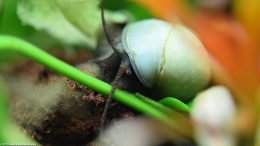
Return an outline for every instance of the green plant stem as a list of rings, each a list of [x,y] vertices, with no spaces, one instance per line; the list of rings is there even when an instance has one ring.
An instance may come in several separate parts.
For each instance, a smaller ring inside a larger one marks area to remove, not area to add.
[[[168,107],[174,110],[180,111],[181,112],[185,112],[189,113],[191,109],[190,108],[190,107],[179,100],[175,98],[170,97],[166,97],[166,98],[161,99],[159,102]]]
[[[189,122],[188,118],[185,115],[175,111],[175,109],[173,109],[170,107],[164,105],[159,102],[157,102],[153,100],[138,93],[134,94],[140,99],[148,104],[149,104],[154,107],[154,108],[159,109],[163,112],[169,115],[171,119],[171,120],[170,120],[175,127],[173,128],[179,132],[187,132],[186,134],[184,133],[182,134],[186,135],[190,134],[190,132],[189,130],[183,131],[184,128],[185,130],[188,126],[192,126],[188,124],[190,123]],[[183,104],[185,104],[181,102],[182,101],[178,101],[180,102]],[[172,120],[173,118],[175,120]]]
[[[108,95],[112,89],[111,85],[86,74],[79,70],[50,55],[37,47],[21,39],[10,36],[5,36],[1,35],[0,38],[0,51],[16,51],[47,67],[79,83],[105,95]],[[119,89],[116,89],[113,96],[113,99],[134,109],[152,117],[162,121],[167,124],[174,128],[175,127],[172,123],[172,119],[166,114],[136,97],[135,95],[128,93]]]
[[[158,109],[164,112],[165,113],[167,113],[171,115],[171,114],[174,115],[172,114],[177,114],[177,112],[166,106],[147,97],[143,95],[142,95],[139,93],[134,94],[141,100],[149,104],[157,109]]]

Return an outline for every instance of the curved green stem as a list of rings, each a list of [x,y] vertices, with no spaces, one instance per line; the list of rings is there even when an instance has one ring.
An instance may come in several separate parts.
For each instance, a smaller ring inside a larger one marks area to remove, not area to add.
[[[163,113],[168,113],[169,115],[180,114],[178,113],[170,108],[170,107],[164,105],[149,98],[144,96],[139,93],[134,94],[141,100],[149,104],[157,109],[160,109],[158,110],[165,112]]]
[[[175,98],[170,97],[166,97],[166,98],[161,99],[159,102],[168,107],[174,110],[180,111],[181,112],[185,112],[189,113],[191,109],[190,108],[190,107],[179,100]]]
[[[105,95],[108,95],[112,89],[111,85],[102,81],[91,76],[86,74],[79,70],[50,55],[37,47],[22,40],[14,37],[8,36],[0,36],[0,49],[1,51],[6,50],[13,50],[23,54],[24,55],[55,71],[59,73],[92,89]],[[148,108],[145,103],[141,102],[138,100],[136,100],[136,97],[130,94],[125,92],[118,89],[117,89],[115,93],[113,98],[129,106],[134,107],[142,111],[144,110],[146,113],[150,113],[153,109]],[[155,112],[157,116],[161,115],[160,113],[156,112]]]
[[[79,70],[50,55],[37,47],[29,43],[18,38],[13,37],[9,36],[0,36],[0,52],[5,50],[10,51],[16,51],[53,70],[79,83],[105,95],[108,95],[112,89],[111,85],[86,74]],[[143,101],[139,99],[134,95],[126,92],[119,89],[116,89],[112,98],[128,106],[145,114],[155,118],[164,122],[171,126],[175,126],[171,123],[172,119],[168,115]]]

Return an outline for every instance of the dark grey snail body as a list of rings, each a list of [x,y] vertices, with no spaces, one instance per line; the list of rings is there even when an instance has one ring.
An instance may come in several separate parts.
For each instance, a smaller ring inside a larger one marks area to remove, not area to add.
[[[190,30],[179,24],[172,24],[156,19],[148,19],[150,20],[145,20],[128,25],[124,30],[121,38],[124,51],[126,52],[130,59],[131,64],[140,81],[147,87],[154,87],[159,89],[163,96],[169,96],[178,98],[181,100],[186,101],[195,96],[200,91],[206,87],[210,79],[210,66],[207,52],[202,44],[196,36]]]

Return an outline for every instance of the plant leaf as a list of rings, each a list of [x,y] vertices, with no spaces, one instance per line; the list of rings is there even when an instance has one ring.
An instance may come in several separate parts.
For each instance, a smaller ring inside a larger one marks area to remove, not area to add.
[[[35,31],[31,28],[27,26],[23,26],[21,22],[17,16],[16,11],[17,0],[12,0],[4,1],[0,0],[0,33],[3,34],[9,34],[17,36],[24,38],[26,38],[34,32]]]
[[[46,31],[58,39],[64,44],[69,45],[86,45],[91,48],[95,48],[97,44],[98,35],[101,30],[101,22],[99,6],[100,1],[94,0],[46,0],[42,1],[28,0],[20,0],[18,6],[18,14],[24,23],[34,26],[38,30],[44,30]],[[126,20],[126,17],[120,13],[109,12],[107,15],[108,21],[115,22],[121,22]]]
[[[17,9],[19,18],[23,21],[24,24],[28,24],[31,25],[38,30],[42,30],[46,31],[58,39],[63,43],[69,45],[75,45],[77,44],[84,45],[88,43],[93,45],[94,42],[88,42],[88,39],[76,28],[65,19],[63,15],[56,6],[51,0],[38,1],[32,0],[20,0]]]
[[[87,37],[89,42],[92,46],[94,45],[95,47],[97,39],[98,35],[102,28],[101,25],[100,10],[99,6],[100,2],[100,0],[54,0],[57,6],[67,20],[83,33]],[[123,22],[127,19],[125,17],[119,13],[106,12],[106,20],[112,22]]]

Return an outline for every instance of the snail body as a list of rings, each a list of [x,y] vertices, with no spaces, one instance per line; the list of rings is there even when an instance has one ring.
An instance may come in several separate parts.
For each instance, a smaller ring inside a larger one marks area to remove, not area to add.
[[[145,20],[128,25],[123,31],[122,40],[123,49],[129,57],[133,69],[140,81],[147,87],[156,87],[162,94],[162,96],[170,96],[178,98],[183,101],[187,101],[188,100],[206,87],[210,79],[210,65],[208,59],[208,55],[204,47],[197,37],[190,30],[179,24],[170,24],[170,23],[155,19],[148,19],[150,20]]]

